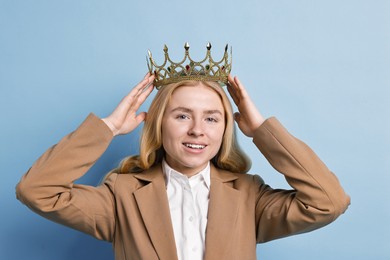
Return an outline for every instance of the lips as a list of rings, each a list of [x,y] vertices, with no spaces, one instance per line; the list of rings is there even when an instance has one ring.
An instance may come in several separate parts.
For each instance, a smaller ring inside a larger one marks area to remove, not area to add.
[[[207,146],[205,145],[200,144],[186,143],[182,143],[187,147],[193,149],[198,149],[200,150],[205,148]]]

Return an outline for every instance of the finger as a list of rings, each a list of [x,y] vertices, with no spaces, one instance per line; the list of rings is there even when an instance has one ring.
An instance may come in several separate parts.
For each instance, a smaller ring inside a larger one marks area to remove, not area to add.
[[[230,83],[234,83],[234,79],[232,75],[230,73],[228,76],[228,80]]]
[[[236,77],[233,77],[233,76],[229,74],[228,79],[228,80],[230,84],[236,92],[237,91],[239,90],[239,89],[235,80]]]
[[[227,87],[228,92],[232,98],[235,104],[237,105],[239,100],[236,94],[236,93],[231,85],[229,84]]]
[[[133,111],[137,111],[139,108],[144,102],[151,93],[155,87],[151,84],[145,88],[142,93],[139,94],[134,102],[134,104],[132,104],[131,109]]]
[[[131,105],[136,98],[147,88],[152,84],[154,79],[154,75],[149,75],[136,85],[124,99],[123,101],[127,103],[126,105]]]
[[[146,119],[147,114],[146,112],[142,112],[140,113],[136,116],[136,120],[137,126]]]
[[[153,86],[152,83],[154,79],[154,76],[147,76],[149,77],[143,79],[140,83],[133,88],[128,95],[123,98],[116,108],[113,113],[115,113],[118,117],[123,119],[124,118],[128,115],[129,111],[130,110],[136,111],[135,110],[130,108],[134,105],[135,100],[137,100],[137,98],[143,91],[145,87],[149,85],[151,88],[149,91],[153,90]]]
[[[149,84],[153,82],[155,76],[148,73],[147,73],[143,79],[134,87],[130,93],[137,93],[144,88]]]
[[[138,83],[133,89],[130,93],[131,95],[131,93],[136,94],[132,96],[134,96],[138,95],[140,93],[151,84],[152,84],[154,79],[154,75],[151,75],[148,73],[141,82]]]
[[[153,85],[154,81],[154,75],[149,78],[149,82],[147,84],[142,90],[143,93],[145,90],[149,89],[150,86],[152,86],[152,90],[153,90],[154,84]]]
[[[154,88],[155,87],[151,84],[144,89],[142,93],[141,93],[133,100],[131,105],[129,106],[127,111],[126,112],[126,118],[134,118],[135,116],[135,115],[140,107],[144,102],[146,99],[150,94],[153,90]]]
[[[238,124],[241,118],[241,114],[238,112],[236,112],[232,115],[234,116],[234,119]]]
[[[136,128],[145,120],[146,116],[146,112],[142,112],[137,115],[138,116],[129,117],[125,118],[125,122],[123,126],[119,131],[119,134],[126,134],[132,131]]]
[[[127,120],[129,122],[131,122],[130,127],[130,131],[131,131],[137,127],[140,124],[144,121],[145,121],[147,114],[146,112],[140,112],[139,114],[134,117],[128,117]]]
[[[151,93],[154,89],[154,85],[153,84],[149,84],[143,91],[140,96],[144,101]]]
[[[230,73],[228,76],[228,79],[227,86],[231,86],[231,87],[235,84],[234,81],[233,77],[232,77]]]
[[[242,98],[242,85],[240,81],[237,81],[238,79],[235,75],[234,79],[232,76],[231,79],[231,83],[232,81],[231,85],[236,97],[237,97],[238,100],[241,100]],[[240,83],[241,85],[241,86],[239,85]]]
[[[233,99],[233,100],[237,105],[237,103],[239,99],[239,98],[237,94],[237,86],[235,86],[235,83],[233,78],[229,73],[228,78],[228,80],[227,89],[230,95]]]
[[[234,82],[236,83],[238,90],[240,94],[240,96],[245,97],[247,97],[248,96],[246,90],[244,86],[238,78],[236,75],[234,78]]]

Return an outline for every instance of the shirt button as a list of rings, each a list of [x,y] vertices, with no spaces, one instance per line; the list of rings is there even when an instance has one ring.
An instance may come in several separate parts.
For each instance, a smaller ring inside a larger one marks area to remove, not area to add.
[[[193,252],[196,252],[197,250],[196,246],[195,248],[194,246],[192,249]]]
[[[189,221],[192,222],[194,218],[193,217],[192,215],[190,218],[189,216]]]

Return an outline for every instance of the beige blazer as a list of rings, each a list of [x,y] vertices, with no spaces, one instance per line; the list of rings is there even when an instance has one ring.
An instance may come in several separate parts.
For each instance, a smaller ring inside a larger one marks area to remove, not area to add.
[[[174,237],[164,179],[160,164],[139,174],[110,174],[102,185],[95,187],[73,183],[85,174],[106,149],[112,139],[112,133],[100,119],[91,114],[77,130],[63,138],[60,142],[44,153],[23,177],[17,187],[17,198],[37,213],[49,219],[113,243],[116,259],[177,259]],[[346,210],[350,200],[344,192],[337,179],[317,157],[310,148],[287,132],[275,118],[271,118],[262,124],[256,132],[253,141],[274,168],[284,175],[292,190],[273,189],[265,184],[259,176],[223,171],[211,165],[211,176],[210,197],[206,235],[205,259],[256,259],[256,244],[278,238],[309,231],[323,226],[333,221]]]

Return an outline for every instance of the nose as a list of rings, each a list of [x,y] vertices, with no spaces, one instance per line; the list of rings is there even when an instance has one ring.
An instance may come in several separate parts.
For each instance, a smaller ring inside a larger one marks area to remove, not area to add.
[[[188,131],[188,135],[193,136],[202,136],[204,133],[203,126],[201,120],[194,120],[190,126],[190,127]]]

